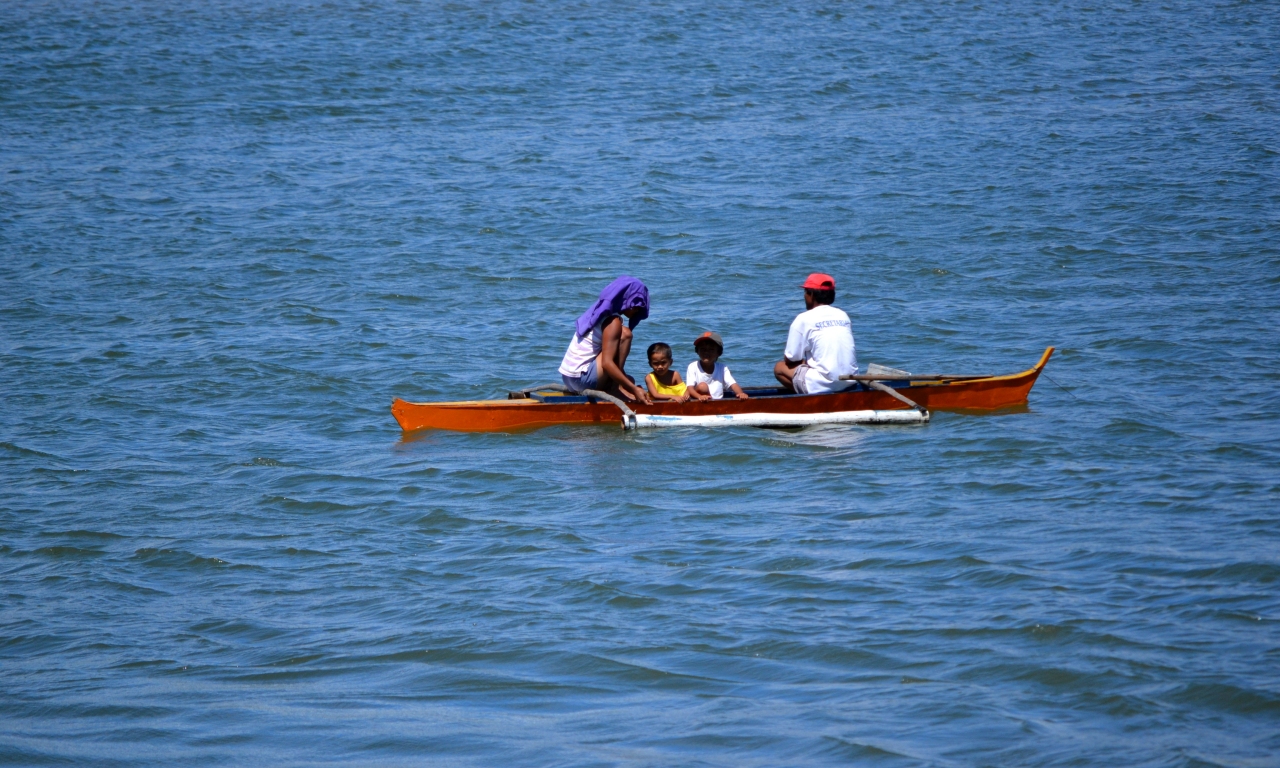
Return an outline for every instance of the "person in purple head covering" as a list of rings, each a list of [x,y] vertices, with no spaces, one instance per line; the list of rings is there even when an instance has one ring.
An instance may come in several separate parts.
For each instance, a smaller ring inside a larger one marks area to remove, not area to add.
[[[624,367],[631,348],[633,328],[649,315],[649,294],[644,282],[624,274],[604,288],[595,304],[577,319],[574,335],[559,370],[566,386],[575,393],[588,389],[598,389],[650,405],[651,399],[646,389],[635,384],[634,379],[625,373]],[[623,316],[628,320],[624,327]]]

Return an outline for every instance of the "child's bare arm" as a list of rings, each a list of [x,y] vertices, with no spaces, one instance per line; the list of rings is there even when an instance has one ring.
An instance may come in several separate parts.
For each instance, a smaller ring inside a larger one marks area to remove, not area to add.
[[[684,403],[689,401],[691,398],[687,386],[685,393],[673,398],[676,402]],[[673,372],[672,386],[677,386],[684,383],[682,378],[679,372]]]
[[[738,399],[748,399],[749,397],[741,387],[735,382],[730,387],[733,392]]]
[[[653,374],[648,374],[644,379],[646,388],[651,398],[658,398],[660,396],[656,390]]]

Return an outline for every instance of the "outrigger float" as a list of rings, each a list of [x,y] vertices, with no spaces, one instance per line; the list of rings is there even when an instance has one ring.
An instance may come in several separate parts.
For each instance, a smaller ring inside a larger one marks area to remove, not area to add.
[[[921,424],[929,421],[931,410],[993,410],[1023,404],[1055,348],[1049,346],[1033,369],[1009,375],[918,375],[895,371],[841,377],[857,384],[837,393],[803,395],[776,388],[744,388],[750,399],[726,399],[703,402],[657,402],[651,405],[623,401],[602,391],[588,390],[578,395],[568,393],[562,385],[548,385],[511,392],[506,400],[415,403],[396,398],[390,409],[403,431],[435,429],[474,432],[518,431],[565,424],[620,424],[625,429],[668,427],[745,426],[775,428],[798,427],[820,424]]]

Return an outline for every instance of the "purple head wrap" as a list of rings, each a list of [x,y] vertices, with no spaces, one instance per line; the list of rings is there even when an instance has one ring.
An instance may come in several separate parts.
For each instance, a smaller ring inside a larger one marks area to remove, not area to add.
[[[585,338],[596,324],[606,315],[619,314],[626,310],[639,307],[641,311],[637,316],[629,320],[629,327],[633,329],[638,323],[649,316],[649,296],[647,287],[639,279],[623,274],[609,284],[600,294],[598,299],[589,310],[580,316],[576,322],[576,330],[579,338]]]

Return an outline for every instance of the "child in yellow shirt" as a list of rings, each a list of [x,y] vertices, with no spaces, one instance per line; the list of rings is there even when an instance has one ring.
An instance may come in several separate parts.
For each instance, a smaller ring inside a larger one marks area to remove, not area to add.
[[[653,371],[644,378],[649,395],[655,401],[664,401],[686,402],[691,398],[679,373],[671,370],[673,360],[671,347],[667,344],[659,342],[649,346],[647,350],[648,360]]]

